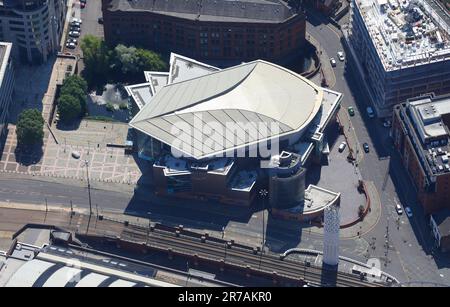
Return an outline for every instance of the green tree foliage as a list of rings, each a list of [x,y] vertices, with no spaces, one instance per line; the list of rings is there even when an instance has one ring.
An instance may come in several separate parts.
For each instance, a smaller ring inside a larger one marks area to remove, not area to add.
[[[141,72],[145,70],[160,71],[164,71],[167,67],[166,63],[163,61],[160,55],[152,51],[147,50],[143,49],[137,49],[137,53],[139,60],[140,64]]]
[[[127,46],[120,44],[112,49],[107,46],[104,41],[99,38],[89,35],[82,39],[81,47],[83,51],[85,68],[84,75],[88,83],[91,88],[103,85],[107,82],[135,82],[143,77],[143,70],[154,70],[158,71],[167,69],[166,64],[160,55],[152,51],[131,46]]]
[[[58,102],[58,110],[60,115],[60,119],[65,122],[68,122],[80,116],[82,109],[81,105],[79,101],[76,97],[69,95],[63,95],[59,97]]]
[[[82,78],[78,76],[74,75],[67,78],[64,82],[60,92],[60,96],[58,100],[58,110],[61,120],[65,122],[68,122],[80,116],[81,114],[86,113],[87,107],[87,88],[88,90],[87,82]]]
[[[17,140],[19,146],[27,146],[42,143],[43,138],[44,134],[43,128],[44,122],[40,111],[36,109],[25,109],[19,116],[17,126],[16,128]]]
[[[96,37],[92,35],[86,35],[81,41],[81,48],[83,52],[84,61],[85,67],[84,72],[84,76],[88,82],[90,86],[97,85],[103,81],[107,80],[109,71],[110,73],[111,52],[105,43],[101,38]]]
[[[137,49],[134,47],[129,47],[120,44],[115,47],[114,52],[114,62],[112,66],[113,68],[117,68],[119,70],[124,74],[137,74],[140,69],[140,60],[137,53]]]
[[[77,75],[74,75],[69,77],[64,80],[64,85],[68,86],[69,85],[74,85],[78,87],[87,93],[88,89],[88,85],[85,79]]]

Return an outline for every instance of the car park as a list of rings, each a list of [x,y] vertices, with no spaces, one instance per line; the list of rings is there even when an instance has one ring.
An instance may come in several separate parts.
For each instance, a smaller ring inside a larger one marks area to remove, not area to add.
[[[364,143],[363,146],[364,151],[367,153],[369,153],[370,150],[369,147],[368,143]]]
[[[367,107],[367,108],[366,110],[369,117],[370,118],[374,118],[375,116],[375,114],[372,108],[373,107]]]
[[[354,116],[355,114],[354,108],[351,106],[349,107],[348,108],[348,112],[350,116]]]
[[[339,60],[343,62],[344,60],[345,62],[345,57],[343,52],[341,51],[337,52],[337,53]]]
[[[344,151],[346,147],[346,143],[344,142],[343,142],[339,145],[338,150],[339,152],[343,152]]]
[[[68,35],[71,37],[76,38],[78,38],[80,36],[80,32],[76,31],[70,31]]]
[[[395,208],[398,215],[402,215],[403,213],[402,206],[401,208],[400,204],[396,204]]]
[[[332,66],[332,67],[336,67],[336,60],[334,58],[330,58],[330,62]]]
[[[408,217],[411,218],[413,215],[412,211],[409,207],[405,207],[405,211]]]

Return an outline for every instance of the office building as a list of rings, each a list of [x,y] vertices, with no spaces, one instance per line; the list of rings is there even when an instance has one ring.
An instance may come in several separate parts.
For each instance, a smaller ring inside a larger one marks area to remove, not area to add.
[[[284,61],[299,55],[305,43],[306,24],[303,12],[295,13],[284,1],[276,0],[255,0],[227,1],[205,0],[157,0],[153,1],[139,0],[130,1],[126,0],[103,0],[102,4],[104,23],[105,39],[108,44],[115,45],[119,43],[139,46],[165,53],[172,52],[177,52],[196,59],[223,67],[258,59],[262,59],[274,62]]]
[[[67,0],[4,0],[0,2],[0,41],[13,42],[13,56],[23,62],[34,63],[39,64],[47,61],[49,57],[59,51],[60,46],[60,42],[63,32],[67,9]]]
[[[14,86],[14,71],[13,62],[11,56],[12,44],[0,42],[0,142],[5,135],[7,130],[8,117],[10,105],[11,105]]]
[[[356,61],[356,67],[361,75],[361,79],[368,85],[369,94],[368,101],[372,103],[379,117],[390,117],[393,106],[419,95],[432,92],[438,95],[450,93],[450,26],[423,0],[352,0],[350,12],[351,12],[350,29],[346,35],[351,50]]]

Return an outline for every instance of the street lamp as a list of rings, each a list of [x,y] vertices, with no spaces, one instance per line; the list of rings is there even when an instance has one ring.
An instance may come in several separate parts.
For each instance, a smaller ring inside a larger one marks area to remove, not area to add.
[[[262,214],[262,234],[261,251],[259,265],[259,269],[261,266],[262,254],[264,253],[265,239],[265,220],[266,200],[268,193],[269,192],[265,189],[263,189],[259,191],[259,194],[262,200],[263,207]]]
[[[90,190],[91,188],[90,184],[89,169],[89,161],[87,160],[85,160],[86,171],[87,175],[87,183],[88,193],[89,203],[90,211],[90,215],[92,215],[92,209],[91,194]]]
[[[90,222],[92,214],[92,207],[90,187],[89,170],[89,161],[87,160],[85,160],[85,163],[87,175],[87,186],[88,190],[89,208],[90,210],[89,215],[89,219],[87,229],[87,233],[89,230]]]

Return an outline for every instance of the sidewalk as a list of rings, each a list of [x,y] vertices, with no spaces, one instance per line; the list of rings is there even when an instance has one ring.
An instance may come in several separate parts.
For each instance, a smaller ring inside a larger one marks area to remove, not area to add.
[[[319,73],[314,76],[311,80],[317,85],[321,85],[322,81],[322,77],[325,77],[327,87],[333,88],[336,82],[336,78],[334,73],[333,68],[330,63],[330,57],[315,38],[311,34],[307,32],[306,37],[307,39],[316,49],[320,60],[321,66]]]
[[[360,145],[354,128],[351,122],[351,120],[347,110],[341,107],[338,113],[338,120],[340,124],[343,128],[343,132],[348,146],[352,154],[352,157],[355,158],[356,166],[360,164],[364,157],[363,152]]]

